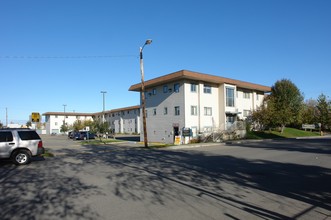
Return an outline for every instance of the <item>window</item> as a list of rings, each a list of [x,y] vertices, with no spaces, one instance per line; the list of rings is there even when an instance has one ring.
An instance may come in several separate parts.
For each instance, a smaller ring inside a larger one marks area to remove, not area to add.
[[[157,91],[156,88],[153,88],[152,93],[154,95],[156,95]]]
[[[197,115],[197,106],[191,106],[191,115]]]
[[[234,88],[227,87],[226,90],[226,106],[229,107],[234,107]]]
[[[243,110],[243,116],[246,117],[250,116],[251,112],[250,110]]]
[[[246,99],[250,99],[250,93],[248,92],[243,92],[243,98]]]
[[[166,107],[164,107],[164,115],[167,115],[168,113],[168,108]]]
[[[0,132],[0,142],[8,142],[13,141],[13,139],[12,132],[10,131],[8,132]]]
[[[18,134],[22,140],[36,140],[40,139],[39,135],[34,131],[18,131]]]
[[[197,92],[197,84],[192,83],[191,86],[191,92]]]
[[[180,115],[180,107],[179,106],[175,106],[174,108],[175,112],[175,115]]]
[[[153,115],[156,115],[156,108],[154,108],[153,111]]]
[[[259,100],[259,94],[256,94],[256,100]]]
[[[165,85],[163,87],[163,93],[167,93],[168,91],[168,87],[169,86]]]
[[[174,92],[178,93],[179,91],[179,87],[180,87],[179,83],[175,83],[174,86]]]
[[[211,86],[209,85],[204,85],[204,93],[211,94]]]
[[[204,107],[204,115],[207,116],[211,116],[212,114],[212,108],[210,107]]]

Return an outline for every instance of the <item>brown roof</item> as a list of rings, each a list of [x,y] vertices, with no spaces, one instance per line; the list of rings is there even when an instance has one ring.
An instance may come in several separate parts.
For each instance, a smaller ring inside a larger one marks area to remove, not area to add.
[[[109,110],[104,112],[105,113],[113,113],[123,111],[133,110],[136,109],[140,109],[140,105],[135,105],[137,106],[132,106],[121,108]],[[99,112],[95,113],[95,115],[101,115],[104,113],[102,112]]]
[[[102,115],[103,113],[103,112],[90,113],[86,113],[70,112],[48,112],[41,114],[45,116],[48,115],[59,115],[64,116],[62,115],[69,116],[89,116]],[[120,108],[106,111],[104,113],[112,113],[122,111],[126,111],[131,110],[138,109],[141,107],[138,105],[134,106],[132,106]]]
[[[242,81],[223,77],[217,76],[185,70],[181,70],[176,72],[159,77],[146,81],[145,82],[145,87],[146,89],[167,83],[171,82],[185,79],[203,82],[217,84],[223,84],[223,83],[235,85],[238,87],[242,88],[249,89],[266,92],[270,92],[271,91],[271,87],[261,85]],[[129,89],[129,91],[140,91],[141,89],[141,83],[140,83],[132,85]]]
[[[48,115],[59,115],[63,116],[61,115],[70,116],[92,116],[95,114],[91,113],[84,113],[68,112],[48,112],[41,114],[45,116]]]

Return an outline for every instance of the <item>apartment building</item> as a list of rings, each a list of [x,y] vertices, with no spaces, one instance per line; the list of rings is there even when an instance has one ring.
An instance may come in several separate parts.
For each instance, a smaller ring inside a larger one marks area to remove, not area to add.
[[[113,132],[118,133],[126,133],[131,134],[140,133],[140,107],[139,105],[133,106],[105,111],[106,112],[90,113],[86,113],[64,112],[48,112],[44,113],[46,125],[46,134],[53,134],[51,133],[60,134],[61,127],[64,123],[68,126],[72,126],[74,122],[78,120],[85,121],[103,121],[108,122],[110,128]]]
[[[91,120],[89,121],[93,121],[93,114],[91,113],[85,113],[65,112],[47,112],[42,114],[45,116],[46,130],[46,134],[59,134],[61,130],[61,127],[64,123],[68,126],[72,125],[76,120],[86,121]]]
[[[169,143],[173,143],[176,136],[181,134],[182,130],[189,128],[192,132],[192,137],[195,138],[200,133],[207,133],[217,129],[226,130],[237,120],[244,120],[254,110],[262,104],[265,94],[271,91],[270,87],[242,81],[233,79],[206,74],[184,70],[173,73],[149,80],[145,82],[145,98],[147,118],[147,127],[148,141],[152,141]],[[141,92],[141,83],[130,86],[129,91]],[[141,131],[141,140],[145,137]]]
[[[140,107],[138,104],[137,106],[133,106],[122,108],[115,109],[103,112],[99,112],[94,114],[93,118],[100,121],[104,120],[108,122],[109,126],[113,133],[118,133],[135,134],[140,133]]]

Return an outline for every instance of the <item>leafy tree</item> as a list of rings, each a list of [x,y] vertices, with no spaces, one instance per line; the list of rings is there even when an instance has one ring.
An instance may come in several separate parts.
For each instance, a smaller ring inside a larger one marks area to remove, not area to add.
[[[313,99],[309,99],[303,104],[302,117],[302,123],[309,124],[314,124],[318,122],[316,112],[317,114],[317,107],[316,109],[317,103],[317,101]]]
[[[103,134],[110,133],[110,128],[108,122],[103,122],[99,120],[95,121],[93,121],[91,125],[89,126],[91,126],[91,130],[92,132],[97,134],[100,138],[101,141],[101,138],[105,135]]]
[[[318,97],[317,101],[317,105],[316,107],[318,111],[318,118],[320,124],[321,122],[321,129],[324,130],[328,128],[330,124],[330,102],[328,102],[325,95],[323,94],[322,94]]]
[[[26,124],[27,127],[31,127],[32,126],[32,122],[31,121],[27,121]]]
[[[83,122],[84,121],[78,120],[77,120],[73,123],[72,128],[75,132],[76,131],[83,130],[85,126]]]
[[[274,108],[273,104],[270,100],[270,96],[268,96],[263,102],[263,104],[256,110],[252,113],[252,120],[254,123],[254,128],[258,130],[264,130],[267,128],[271,129],[270,128],[274,127],[273,120],[272,120],[274,113]]]
[[[64,125],[61,125],[60,132],[64,133],[68,131],[69,129],[69,128],[66,124],[62,124]]]
[[[300,114],[299,114],[302,108],[303,101],[303,97],[300,91],[293,82],[287,79],[283,79],[278,81],[272,86],[271,91],[270,99],[267,106],[272,105],[274,110],[272,119],[273,123],[281,127],[281,133],[283,133],[284,128],[288,125],[293,123],[297,123],[299,119]]]

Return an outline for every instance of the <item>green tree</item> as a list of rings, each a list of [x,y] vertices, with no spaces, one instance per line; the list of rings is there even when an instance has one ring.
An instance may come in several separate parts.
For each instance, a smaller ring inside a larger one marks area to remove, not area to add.
[[[319,121],[317,122],[321,123],[321,128],[322,130],[326,130],[329,126],[330,120],[330,102],[328,102],[325,95],[323,94],[322,94],[318,97],[317,101],[317,105],[316,107],[318,111],[318,116],[317,116]]]
[[[303,104],[302,117],[302,123],[307,124],[314,124],[318,122],[316,112],[317,114],[317,107],[316,109],[317,103],[317,101],[313,99],[309,99]]]
[[[66,124],[62,124],[64,125],[61,125],[60,132],[63,133],[67,132],[69,129],[69,128]]]
[[[92,127],[93,131],[94,132],[98,134],[100,138],[101,141],[101,137],[105,134],[109,133],[110,132],[110,128],[108,122],[103,122],[99,120],[98,120],[94,122]]]
[[[27,121],[26,124],[27,127],[31,127],[32,126],[32,122],[31,121]]]
[[[303,101],[303,97],[300,91],[293,82],[287,79],[283,79],[278,81],[272,86],[271,91],[270,99],[267,105],[272,105],[274,110],[272,119],[273,123],[281,127],[281,132],[282,134],[285,127],[290,124],[297,123],[299,120],[300,114],[302,107]]]
[[[79,131],[84,129],[85,125],[84,125],[83,121],[79,120],[77,120],[73,123],[72,128],[74,131]]]
[[[263,103],[257,110],[253,111],[252,115],[252,119],[254,126],[255,129],[260,130],[264,130],[267,128],[271,129],[270,128],[274,127],[273,120],[272,120],[274,113],[274,108],[273,104],[270,100],[270,96],[268,96],[263,102]]]

